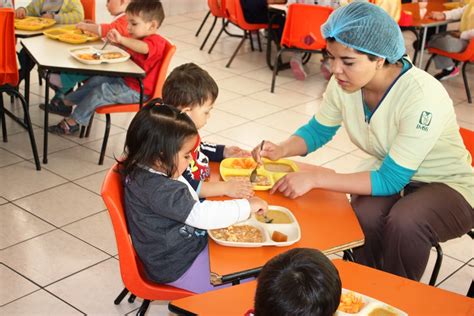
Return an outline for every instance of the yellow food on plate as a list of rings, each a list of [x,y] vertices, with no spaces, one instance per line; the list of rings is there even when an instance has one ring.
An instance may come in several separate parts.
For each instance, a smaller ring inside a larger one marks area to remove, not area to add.
[[[258,243],[263,242],[263,236],[261,232],[257,227],[249,225],[242,225],[238,226],[230,226],[226,228],[221,229],[217,229],[211,230],[212,236],[217,239],[232,242],[239,242]]]
[[[87,37],[83,35],[79,34],[71,33],[66,33],[58,36],[58,39],[65,42],[75,44],[84,43],[87,41]]]
[[[237,159],[233,160],[231,164],[232,168],[237,169],[254,169],[257,165],[257,163],[251,158],[244,158],[240,159]]]
[[[366,315],[371,316],[397,316],[400,315],[396,312],[387,308],[382,307],[378,307],[376,308],[375,308]]]
[[[115,59],[124,57],[124,55],[122,53],[118,52],[111,52],[109,53],[103,53],[101,57],[104,59]]]
[[[57,22],[53,19],[36,17],[27,17],[24,19],[15,19],[15,28],[22,30],[28,30],[33,31],[48,27],[53,25]]]
[[[268,210],[266,214],[267,219],[272,219],[272,224],[288,224],[292,222],[292,221],[289,215],[284,212],[276,210]],[[257,220],[264,223],[266,222],[264,217],[261,215],[257,214],[256,217]]]
[[[286,234],[276,231],[274,231],[271,238],[272,238],[273,241],[278,242],[286,242],[288,240],[288,236]]]
[[[349,292],[342,294],[340,300],[340,304],[337,310],[347,313],[353,314],[357,313],[362,309],[365,304],[361,297],[356,295],[352,292]]]
[[[268,177],[263,175],[257,175],[255,181],[251,183],[256,186],[269,186],[272,184],[271,183]],[[244,175],[229,175],[225,177],[227,182],[228,181],[232,181],[249,182],[250,180],[250,176]]]
[[[292,172],[294,171],[292,167],[290,165],[282,163],[266,163],[265,162],[264,167],[267,171],[274,172],[280,172],[287,173]]]
[[[90,53],[82,53],[84,54],[80,54],[76,55],[81,59],[86,60],[96,60],[100,58],[97,58],[94,54]]]

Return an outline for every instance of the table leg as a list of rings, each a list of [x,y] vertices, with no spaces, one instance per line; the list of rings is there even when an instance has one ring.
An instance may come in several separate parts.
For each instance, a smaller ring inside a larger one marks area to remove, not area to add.
[[[47,155],[48,153],[48,137],[49,115],[49,81],[50,73],[47,69],[45,72],[45,96],[44,123],[44,133],[43,154],[43,163],[46,164],[48,163]]]
[[[426,42],[427,32],[428,27],[424,27],[423,30],[423,35],[421,43],[420,51],[419,55],[420,54],[418,65],[418,68],[423,69],[422,67],[423,59],[423,55]]]

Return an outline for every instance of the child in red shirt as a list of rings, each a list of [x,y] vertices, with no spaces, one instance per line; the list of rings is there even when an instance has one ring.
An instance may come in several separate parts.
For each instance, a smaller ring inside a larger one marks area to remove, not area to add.
[[[132,60],[146,72],[146,76],[143,81],[145,98],[146,100],[153,94],[155,85],[164,54],[166,40],[156,33],[164,18],[164,11],[160,1],[133,1],[127,7],[126,12],[128,20],[128,30],[130,37],[122,36],[117,30],[113,29],[108,33],[107,38],[113,43],[119,44],[129,52]],[[86,84],[67,96],[67,100],[72,104],[77,105],[71,115],[56,125],[49,127],[49,131],[58,134],[72,134],[78,132],[80,125],[87,125],[96,108],[107,104],[136,103],[140,101],[140,89],[136,80],[132,78],[122,78],[114,77],[96,76],[89,79]]]
[[[106,4],[107,9],[114,18],[112,22],[110,23],[97,24],[91,21],[86,21],[78,23],[75,27],[85,32],[90,33],[105,38],[110,30],[115,29],[124,36],[129,37],[127,15],[124,13],[131,0],[108,0]],[[50,83],[56,91],[55,95],[52,99],[48,109],[50,113],[66,116],[70,115],[72,111],[72,103],[68,106],[64,104],[64,95],[76,86],[76,84],[89,78],[89,76],[78,74],[62,73],[60,74],[51,74],[50,79]],[[44,104],[40,104],[40,108],[44,110]]]

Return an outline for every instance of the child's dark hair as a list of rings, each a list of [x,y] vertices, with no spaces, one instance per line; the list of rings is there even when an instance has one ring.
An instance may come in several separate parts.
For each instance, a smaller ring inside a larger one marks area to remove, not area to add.
[[[188,63],[176,67],[168,76],[164,84],[162,93],[164,103],[175,106],[181,109],[188,106],[200,106],[210,100],[213,104],[218,97],[218,87],[215,81],[208,73],[208,72],[193,63]]]
[[[175,173],[176,167],[176,156],[187,138],[197,135],[197,130],[193,122],[187,114],[181,112],[173,107],[165,105],[157,105],[154,99],[152,100],[140,110],[133,119],[128,129],[126,137],[124,151],[125,159],[120,163],[123,167],[123,175],[133,177],[134,173],[140,165],[148,167],[155,167],[157,162],[165,174],[170,177]]]
[[[164,10],[161,1],[155,0],[132,0],[128,5],[126,9],[126,13],[129,13],[133,15],[139,16],[146,22],[150,22],[154,20],[158,21],[158,26],[161,25],[165,17]]]
[[[304,316],[329,316],[334,314],[340,302],[341,290],[341,283],[338,271],[329,259],[318,250],[306,248],[295,248],[273,258],[264,265],[258,277],[258,283],[255,298],[255,316],[299,315]]]

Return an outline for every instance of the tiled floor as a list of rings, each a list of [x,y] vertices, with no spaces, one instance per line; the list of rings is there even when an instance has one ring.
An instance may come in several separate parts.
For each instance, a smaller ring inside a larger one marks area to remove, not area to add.
[[[107,212],[99,195],[100,186],[106,170],[112,165],[114,154],[119,155],[122,149],[125,132],[132,115],[114,115],[112,132],[104,165],[98,166],[97,161],[104,125],[103,121],[97,120],[89,139],[50,136],[50,159],[41,172],[35,171],[27,134],[7,117],[9,143],[0,143],[0,315],[72,315],[76,314],[105,315],[127,314],[135,312],[141,302],[114,305],[113,300],[122,288],[114,236]],[[204,34],[197,39],[194,34],[206,11],[206,0],[169,0],[164,2],[168,16],[159,32],[172,39],[178,48],[170,69],[185,62],[195,62],[209,71],[219,84],[220,94],[211,119],[202,134],[208,140],[250,148],[262,139],[283,140],[318,109],[326,82],[319,73],[318,57],[313,58],[310,64],[310,75],[305,82],[295,81],[288,70],[278,76],[276,94],[269,93],[271,73],[265,64],[264,54],[250,51],[249,46],[243,47],[230,69],[224,66],[237,44],[237,39],[224,36],[211,55],[198,49]],[[439,278],[439,287],[465,295],[472,279],[473,253],[472,240],[465,236],[442,244],[445,254]],[[311,163],[320,164],[348,173],[365,155],[352,144],[342,129],[332,142],[323,149],[304,158],[297,158]],[[470,129],[474,129],[473,105],[467,103],[461,76],[443,83],[454,100],[459,124]],[[38,145],[42,149],[42,112],[37,108],[43,94],[43,87],[38,86],[35,71],[33,77],[31,113]],[[149,314],[168,315],[166,302],[153,302]],[[97,1],[99,21],[105,21],[110,18],[103,13],[105,0]],[[433,255],[422,280],[426,283],[434,261]],[[474,66],[469,69],[469,81],[474,84]],[[9,97],[3,100],[9,106]],[[61,119],[53,115],[52,121]]]

